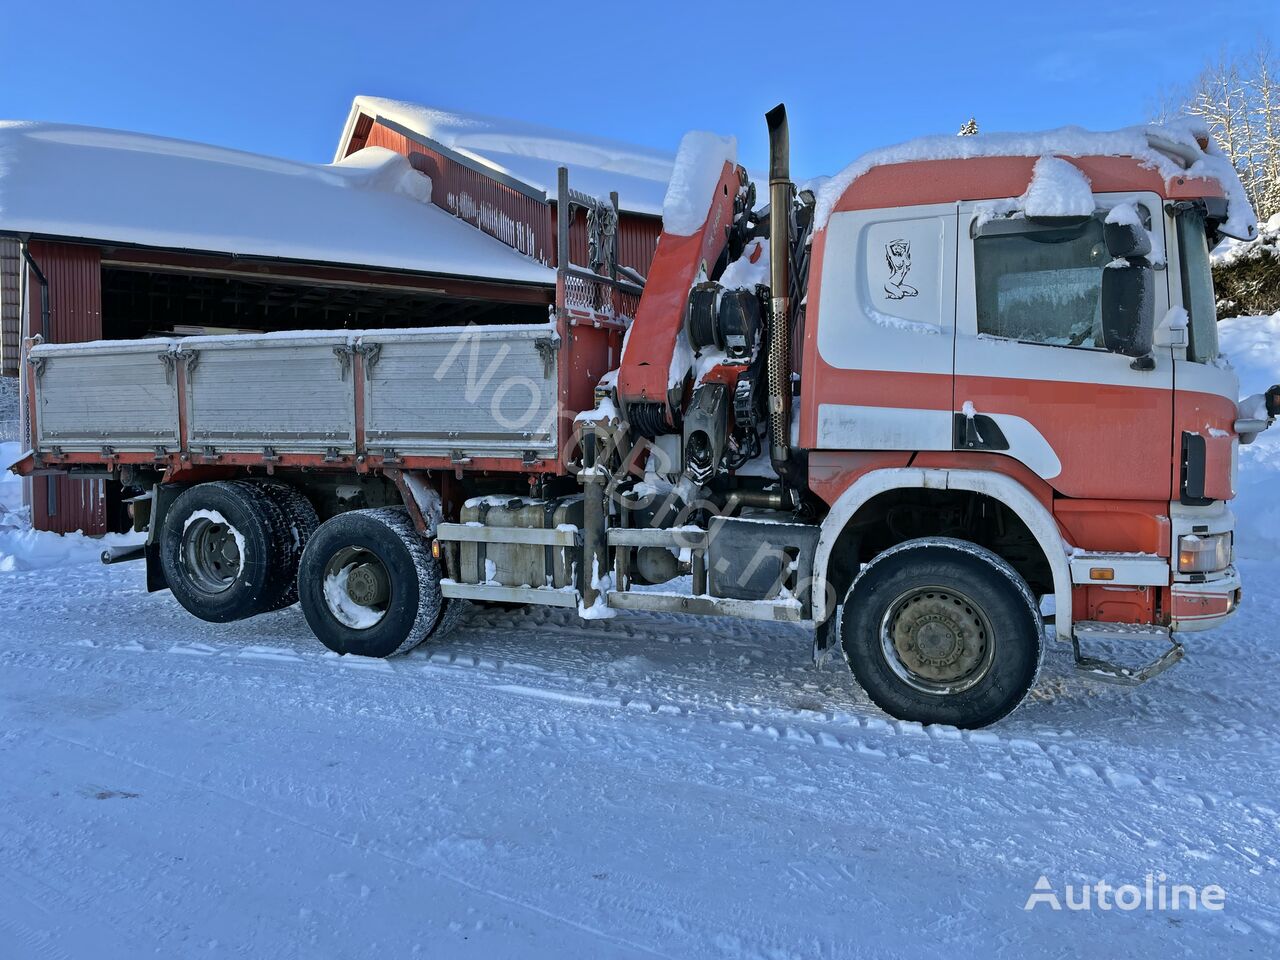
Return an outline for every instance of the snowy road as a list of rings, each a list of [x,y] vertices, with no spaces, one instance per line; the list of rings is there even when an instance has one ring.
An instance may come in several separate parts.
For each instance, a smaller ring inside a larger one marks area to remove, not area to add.
[[[309,634],[297,607],[242,624],[208,625],[189,618],[167,594],[146,595],[140,564],[20,571],[3,576],[0,674],[0,957],[721,957],[968,956],[1276,956],[1280,950],[1278,740],[1279,602],[1257,587],[1280,576],[1280,563],[1246,563],[1246,609],[1228,629],[1189,641],[1188,661],[1137,691],[1107,686],[1073,675],[1066,648],[1054,647],[1032,700],[997,728],[968,734],[889,721],[857,691],[842,664],[814,667],[800,628],[632,615],[584,627],[550,611],[477,612],[454,638],[390,663],[331,656]],[[1222,885],[1228,902],[1221,913],[1022,910],[1035,881],[1135,883],[1160,870],[1173,882]]]

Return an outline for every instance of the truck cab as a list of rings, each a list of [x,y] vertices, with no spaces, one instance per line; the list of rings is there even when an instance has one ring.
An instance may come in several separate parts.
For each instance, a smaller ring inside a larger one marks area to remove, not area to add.
[[[1226,198],[1215,180],[1185,176],[1167,179],[1135,158],[1106,156],[1053,158],[1082,177],[1094,206],[1067,216],[1033,216],[1023,209],[1041,159],[1028,156],[909,162],[875,167],[844,190],[815,240],[803,356],[800,432],[817,490],[834,511],[859,481],[884,470],[982,470],[997,484],[1015,484],[1045,509],[1069,554],[1070,582],[1055,587],[1058,632],[1116,631],[1123,623],[1183,631],[1208,629],[1235,610],[1241,585],[1232,563],[1230,510],[1238,442],[1238,382],[1219,355],[1208,250],[1225,218]],[[1106,283],[1110,272],[1142,271],[1151,329],[1139,352],[1108,343],[1103,327],[1108,298],[1126,293]],[[1147,239],[1139,256],[1123,258],[1108,249],[1107,232],[1135,218]]]

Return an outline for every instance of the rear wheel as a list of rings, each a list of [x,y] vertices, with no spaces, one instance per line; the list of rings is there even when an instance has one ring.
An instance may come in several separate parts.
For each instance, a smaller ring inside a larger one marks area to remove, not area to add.
[[[311,538],[303,552],[298,575],[300,602],[309,626],[321,642],[337,653],[383,658],[408,651],[434,633],[441,621],[445,603],[440,590],[440,567],[403,508],[380,508],[345,512],[323,523]]]
[[[283,515],[286,528],[286,539],[281,557],[282,568],[277,573],[283,586],[282,593],[270,609],[275,610],[290,606],[298,601],[297,574],[302,553],[320,523],[318,515],[312,503],[296,488],[277,480],[259,479],[251,482],[270,498]]]
[[[1040,662],[1043,626],[1032,594],[1021,577],[1000,557],[976,545],[942,537],[907,542],[882,553],[858,575],[845,600],[842,633],[844,651],[856,678],[877,705],[899,719],[979,728],[1003,718],[1022,701],[1034,680]]]
[[[288,525],[281,510],[259,487],[245,481],[221,481],[196,485],[180,494],[166,513],[161,538],[160,557],[166,579],[175,598],[187,611],[208,622],[227,622],[250,617],[274,608],[287,588]]]

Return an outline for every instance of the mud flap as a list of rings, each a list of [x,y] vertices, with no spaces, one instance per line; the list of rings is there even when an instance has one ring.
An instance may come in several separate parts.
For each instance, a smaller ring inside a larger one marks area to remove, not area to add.
[[[147,592],[151,593],[169,589],[169,585],[162,566],[161,559],[160,537],[169,508],[177,498],[190,485],[177,483],[160,483],[153,486],[151,511],[147,531],[144,556],[146,564]]]
[[[833,652],[840,649],[840,626],[843,615],[843,604],[837,604],[827,620],[816,625],[813,649],[813,659],[815,664],[820,665],[824,663],[832,656]]]
[[[167,590],[169,586],[163,570],[160,558],[160,547],[159,542],[145,544],[144,549],[145,553],[147,590],[150,593]]]

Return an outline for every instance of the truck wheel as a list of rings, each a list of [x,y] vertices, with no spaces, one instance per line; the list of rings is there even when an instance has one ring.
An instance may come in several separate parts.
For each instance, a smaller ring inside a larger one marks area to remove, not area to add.
[[[841,644],[855,677],[876,704],[897,719],[974,728],[989,725],[1010,713],[1024,698],[1036,676],[1042,652],[1043,625],[1036,602],[1024,580],[1000,557],[976,545],[944,537],[908,541],[882,553],[863,569],[846,594]]]
[[[335,516],[321,525],[304,549],[298,576],[299,599],[307,622],[318,639],[328,648],[340,654],[387,657],[410,650],[433,633],[442,617],[444,602],[440,589],[441,570],[404,509],[391,507],[352,511]]]
[[[169,587],[180,604],[192,614],[209,622],[227,622],[251,617],[272,608],[285,587],[279,575],[287,566],[286,555],[291,545],[284,534],[288,526],[281,511],[259,487],[244,481],[220,481],[199,484],[181,493],[166,513],[161,539],[160,559]]]
[[[281,595],[269,610],[276,610],[290,606],[298,601],[297,574],[302,552],[320,523],[318,515],[310,500],[297,489],[281,481],[260,479],[251,481],[270,498],[283,514],[287,531],[282,567],[277,574],[284,587]]]

